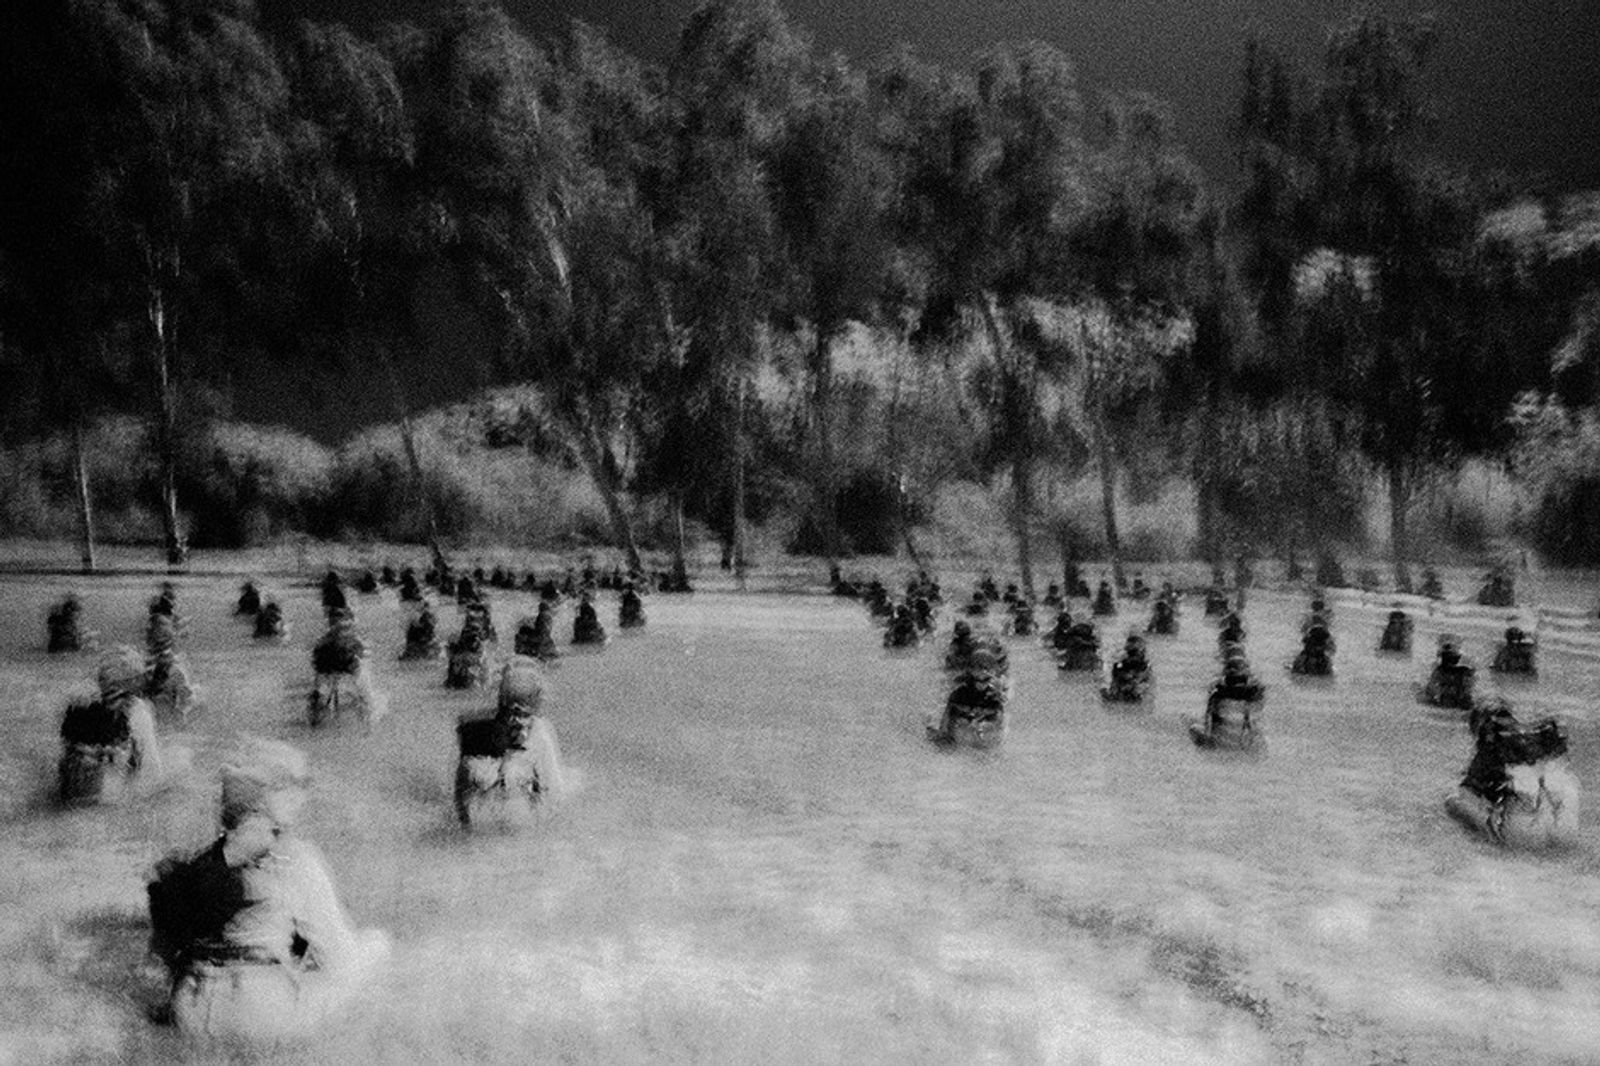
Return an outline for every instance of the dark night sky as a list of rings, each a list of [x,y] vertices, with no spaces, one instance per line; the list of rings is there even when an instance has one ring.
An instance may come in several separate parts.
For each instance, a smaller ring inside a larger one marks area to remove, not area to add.
[[[1149,89],[1172,104],[1184,139],[1215,181],[1228,182],[1234,177],[1228,129],[1237,92],[1244,28],[1254,25],[1309,64],[1319,53],[1326,27],[1355,9],[1347,0],[994,0],[982,4],[932,0],[786,0],[785,9],[823,48],[841,50],[857,59],[870,59],[905,39],[927,58],[957,64],[995,40],[1040,38],[1073,56],[1084,88]],[[1600,0],[1376,0],[1360,9],[1398,14],[1432,11],[1439,17],[1440,39],[1431,64],[1431,85],[1440,114],[1440,147],[1444,154],[1473,166],[1535,176],[1554,191],[1600,188]],[[574,16],[606,29],[616,40],[644,56],[667,56],[690,0],[502,0],[506,9],[530,32],[549,32]],[[298,18],[346,22],[362,32],[384,21],[423,21],[438,0],[257,0],[268,24],[284,24]]]

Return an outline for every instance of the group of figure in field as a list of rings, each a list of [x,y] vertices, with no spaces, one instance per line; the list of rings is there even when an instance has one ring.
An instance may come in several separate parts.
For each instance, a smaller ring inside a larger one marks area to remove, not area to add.
[[[221,770],[220,835],[197,851],[173,854],[159,864],[148,885],[153,951],[166,965],[172,982],[163,1016],[186,1033],[205,1038],[267,1040],[301,1035],[342,1006],[389,950],[384,933],[357,929],[339,903],[327,865],[314,846],[294,833],[309,790],[311,764],[304,753],[282,742],[250,738]],[[356,601],[391,586],[408,610],[401,660],[446,658],[446,686],[476,688],[497,682],[489,709],[460,716],[455,729],[457,769],[452,789],[454,813],[465,828],[487,820],[518,820],[568,789],[569,779],[545,704],[557,613],[569,597],[576,602],[571,640],[575,646],[603,647],[608,638],[594,603],[601,588],[618,592],[618,626],[635,630],[646,624],[641,588],[657,584],[643,575],[590,568],[550,578],[517,582],[504,573],[457,575],[433,570],[420,580],[413,569],[362,572],[351,585],[331,568],[318,587],[326,628],[310,649],[312,681],[306,700],[309,725],[324,728],[347,716],[370,726],[388,714],[389,700],[373,680],[370,651],[357,626]],[[158,789],[167,775],[157,721],[186,723],[201,702],[179,645],[191,622],[178,610],[178,588],[168,581],[148,607],[145,653],[121,644],[100,651],[94,682],[70,698],[61,722],[56,794],[63,805],[77,807],[123,802]],[[519,621],[513,653],[500,664],[486,588],[530,590],[538,595],[537,613]],[[93,650],[99,644],[77,596],[69,595],[49,612],[46,645],[53,654]],[[233,608],[262,641],[285,642],[291,633],[279,601],[249,580]],[[453,599],[461,617],[460,632],[442,646],[430,593]]]
[[[1566,763],[1567,734],[1555,718],[1520,723],[1504,697],[1483,698],[1474,688],[1474,671],[1456,634],[1444,633],[1429,675],[1415,692],[1420,702],[1464,714],[1474,744],[1472,762],[1446,807],[1451,813],[1502,842],[1536,845],[1570,841],[1576,832],[1580,790]],[[1035,635],[1035,608],[1013,583],[1001,590],[991,575],[984,575],[959,611],[943,661],[950,685],[942,706],[928,718],[927,735],[938,743],[991,747],[1004,738],[1012,684],[1005,638]],[[1062,672],[1086,672],[1101,677],[1100,696],[1108,703],[1142,703],[1155,681],[1148,640],[1178,635],[1183,596],[1168,581],[1155,591],[1136,576],[1125,598],[1152,604],[1144,627],[1132,631],[1107,665],[1095,621],[1118,614],[1120,599],[1106,578],[1092,591],[1075,573],[1063,585],[1051,584],[1040,605],[1056,614],[1041,640]],[[1259,750],[1266,687],[1250,666],[1244,612],[1248,577],[1229,588],[1219,567],[1201,590],[1206,615],[1217,627],[1219,673],[1208,689],[1203,711],[1187,725],[1192,740],[1204,748]],[[909,584],[898,604],[878,579],[846,581],[834,573],[834,593],[865,599],[872,617],[883,622],[886,648],[914,649],[936,629],[937,585],[922,573]],[[1299,646],[1287,669],[1293,677],[1314,683],[1335,674],[1334,611],[1325,592],[1314,588],[1299,629]],[[1507,679],[1537,677],[1536,637],[1513,620],[1495,649],[1490,669]],[[1411,656],[1415,622],[1398,601],[1388,613],[1375,647],[1380,655]],[[1487,575],[1477,603],[1498,607],[1515,606],[1514,580],[1505,568]],[[1439,575],[1429,568],[1421,585],[1428,599],[1444,599]],[[1090,601],[1086,612],[1075,616],[1068,602],[1074,597]]]

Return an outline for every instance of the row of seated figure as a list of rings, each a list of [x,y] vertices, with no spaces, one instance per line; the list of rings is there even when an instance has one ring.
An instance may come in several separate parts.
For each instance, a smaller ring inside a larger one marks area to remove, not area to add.
[[[1137,633],[1128,633],[1121,656],[1113,662],[1108,680],[1101,690],[1102,697],[1109,702],[1137,703],[1143,700],[1154,679],[1153,673],[1148,659],[1145,638]]]
[[[974,634],[966,621],[958,621],[946,658],[946,666],[952,677],[952,686],[941,709],[927,720],[928,737],[936,742],[983,748],[995,746],[1003,739],[1006,729],[1006,706],[1010,695],[1009,662],[1004,647],[992,636]]]
[[[1224,647],[1222,674],[1209,690],[1203,721],[1190,725],[1191,738],[1200,746],[1247,750],[1257,745],[1260,712],[1264,705],[1265,689],[1251,670],[1242,644],[1234,643]]]

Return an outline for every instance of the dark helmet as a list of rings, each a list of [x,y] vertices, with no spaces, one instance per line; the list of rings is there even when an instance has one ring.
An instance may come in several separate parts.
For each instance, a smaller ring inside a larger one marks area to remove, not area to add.
[[[964,620],[957,620],[953,629],[954,636],[958,638],[965,638],[971,636],[971,627],[969,623]]]

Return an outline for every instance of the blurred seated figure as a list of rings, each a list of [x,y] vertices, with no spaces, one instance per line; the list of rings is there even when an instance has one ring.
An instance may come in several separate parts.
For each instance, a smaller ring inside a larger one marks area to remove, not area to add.
[[[1091,597],[1091,591],[1086,581],[1082,576],[1079,566],[1075,562],[1066,566],[1064,576],[1065,580],[1063,590],[1064,596],[1085,599]]]
[[[437,618],[431,606],[425,601],[421,601],[420,609],[406,626],[404,647],[400,656],[401,660],[435,659],[441,655],[443,650],[437,634]]]
[[[173,853],[158,864],[148,888],[152,950],[167,967],[172,980],[167,1015],[187,1038],[222,1041],[235,1050],[245,1043],[274,1043],[311,1035],[316,1026],[343,1008],[389,954],[389,940],[381,931],[357,929],[339,902],[326,861],[317,848],[294,832],[310,788],[306,756],[282,743],[256,740],[222,770],[221,834],[212,844],[193,854]]]
[[[514,649],[516,654],[530,657],[547,662],[558,658],[559,654],[554,637],[554,608],[550,601],[541,601],[533,618],[523,620],[519,626],[515,640]]]
[[[1422,595],[1430,599],[1441,600],[1446,596],[1437,570],[1432,567],[1427,567],[1424,571],[1424,577],[1420,591]]]
[[[1164,580],[1158,595],[1158,599],[1169,602],[1176,614],[1180,606],[1181,596],[1170,580]]]
[[[348,601],[342,578],[336,570],[330,567],[320,582],[321,603],[326,613],[349,608]],[[332,617],[329,613],[330,622]]]
[[[1096,616],[1110,616],[1117,614],[1117,609],[1114,594],[1108,579],[1103,578],[1100,582],[1093,602],[1092,613]]]
[[[1497,699],[1473,708],[1469,722],[1474,738],[1474,755],[1456,792],[1445,801],[1448,812],[1503,845],[1533,848],[1571,844],[1577,839],[1581,802],[1580,784],[1568,764],[1568,737],[1554,717],[1527,724],[1520,723],[1505,700]]]
[[[830,569],[830,588],[833,595],[848,598],[859,598],[861,591],[856,582],[845,578],[838,564],[834,562]]]
[[[958,670],[965,667],[977,645],[969,621],[957,620],[953,627],[951,640],[946,652],[945,665],[947,670]]]
[[[1052,627],[1047,639],[1050,647],[1059,652],[1066,649],[1070,641],[1070,632],[1074,621],[1069,611],[1064,606],[1059,609]]]
[[[932,602],[924,596],[918,595],[911,602],[914,619],[919,632],[923,634],[931,633],[936,628],[936,615]]]
[[[1034,607],[1024,599],[1019,598],[1017,602],[1012,605],[1008,624],[1012,634],[1018,636],[1030,636],[1038,633],[1038,624]]]
[[[253,629],[253,637],[258,640],[275,640],[281,642],[286,641],[290,634],[290,627],[283,615],[282,610],[276,600],[268,599],[256,614]]]
[[[1157,599],[1153,605],[1151,617],[1145,631],[1152,634],[1170,636],[1178,634],[1179,628],[1179,622],[1172,601],[1163,597]]]
[[[170,619],[175,629],[182,628],[183,620],[178,611],[177,602],[176,588],[171,581],[163,582],[157,596],[149,603],[148,614],[151,619],[157,616],[164,616]]]
[[[992,573],[985,571],[977,585],[977,592],[982,594],[984,598],[992,602],[1002,598]]]
[[[915,617],[908,604],[900,604],[895,607],[884,632],[883,641],[884,647],[894,649],[907,649],[919,646],[921,638],[921,632],[917,625]]]
[[[395,587],[399,582],[399,576],[391,563],[385,563],[381,568],[379,575],[379,580],[382,585],[386,587]]]
[[[1228,613],[1230,604],[1228,596],[1220,584],[1214,583],[1207,589],[1205,596],[1205,617],[1222,617]]]
[[[1537,673],[1535,658],[1536,643],[1534,637],[1516,625],[1511,625],[1505,631],[1503,643],[1497,651],[1491,666],[1492,670],[1499,673],[1533,676]]]
[[[1242,648],[1236,646],[1229,650],[1224,660],[1222,676],[1214,683],[1208,695],[1203,722],[1190,725],[1191,738],[1199,745],[1209,747],[1248,748],[1256,742],[1256,719],[1264,702],[1264,689],[1251,672]]]
[[[1229,611],[1224,614],[1218,636],[1219,647],[1224,647],[1231,644],[1241,644],[1245,641],[1247,634],[1240,612],[1236,611]]]
[[[981,589],[975,589],[971,599],[964,609],[964,613],[970,617],[983,617],[988,614],[991,600]]]
[[[480,602],[482,598],[481,581],[477,581],[471,575],[462,575],[456,585],[454,594],[458,606],[469,606]]]
[[[1052,582],[1048,587],[1047,592],[1042,602],[1043,607],[1053,610],[1059,610],[1065,603],[1065,598],[1062,593],[1060,585]]]
[[[498,643],[498,634],[493,622],[492,614],[486,602],[481,598],[477,598],[467,604],[464,614],[465,619],[471,621],[476,625],[486,641],[490,643]]]
[[[1499,607],[1511,607],[1515,604],[1514,582],[1509,569],[1503,566],[1498,566],[1486,576],[1484,585],[1480,590],[1477,597],[1478,604],[1482,606]]]
[[[166,710],[182,719],[187,717],[193,707],[194,695],[186,662],[177,650],[176,626],[172,615],[152,614],[147,631],[147,665],[145,693],[158,710]]]
[[[490,805],[505,809],[514,805],[526,812],[545,799],[559,795],[563,788],[561,763],[555,733],[542,709],[546,685],[538,662],[520,655],[503,668],[496,709],[491,717],[462,718],[457,724],[458,760],[453,801],[461,824],[468,828],[484,818]]]
[[[1342,564],[1336,555],[1329,552],[1323,552],[1318,555],[1315,570],[1315,580],[1317,585],[1324,587],[1344,587],[1346,583]]]
[[[887,589],[880,580],[874,578],[863,589],[861,598],[868,608],[869,616],[875,620],[881,619],[887,620],[893,612],[893,604]]]
[[[602,645],[607,641],[606,633],[595,609],[592,595],[585,591],[582,596],[578,606],[574,622],[572,642],[578,645]]]
[[[366,568],[358,578],[355,585],[358,592],[364,594],[375,594],[379,592],[381,586],[377,576],[371,568]]]
[[[1149,598],[1152,590],[1145,582],[1141,574],[1137,572],[1134,576],[1131,589],[1131,595],[1134,600],[1143,600]]]
[[[1109,684],[1102,688],[1102,698],[1114,702],[1141,702],[1153,679],[1153,673],[1148,661],[1145,639],[1137,633],[1128,633],[1122,655],[1112,665]]]
[[[1023,598],[1020,592],[1019,587],[1016,583],[1008,583],[1000,600],[1009,607],[1014,607],[1020,603],[1024,602]]]
[[[382,718],[387,710],[387,699],[374,688],[366,660],[366,646],[357,633],[353,614],[346,608],[332,610],[329,628],[313,648],[312,657],[314,680],[308,699],[308,715],[311,726],[319,726],[331,717],[336,719],[347,710],[354,712],[363,723],[369,724]]]
[[[990,747],[1003,739],[1005,728],[1005,709],[1009,693],[1009,686],[1004,665],[991,648],[981,646],[976,648],[954,680],[954,685],[940,713],[930,716],[926,726],[929,739],[942,743],[966,744],[977,747]]]
[[[99,661],[96,691],[71,698],[60,727],[62,750],[58,765],[58,795],[61,803],[72,805],[118,802],[137,787],[161,779],[162,765],[153,710],[144,697],[145,662],[133,648],[120,646],[106,650]]]
[[[237,602],[235,614],[242,616],[254,616],[261,610],[262,602],[259,588],[253,580],[248,580],[243,585]]]
[[[78,652],[92,645],[95,635],[84,627],[82,604],[76,594],[70,593],[51,609],[47,617],[47,651],[52,654]]]
[[[1333,619],[1333,614],[1324,592],[1320,588],[1312,591],[1309,613],[1302,618],[1301,625],[1302,635],[1314,625],[1320,623],[1324,625],[1331,626]]]
[[[445,685],[453,689],[466,689],[484,686],[488,683],[491,670],[486,638],[480,627],[479,616],[470,614],[464,619],[462,627],[455,639],[449,643]]]
[[[1302,634],[1302,647],[1291,665],[1291,671],[1296,674],[1310,676],[1331,676],[1333,672],[1333,658],[1335,642],[1325,617],[1317,613],[1308,622]]]
[[[458,576],[452,570],[444,569],[438,572],[434,583],[441,597],[455,598],[458,593]]]
[[[1408,654],[1412,652],[1414,621],[1397,605],[1388,614],[1385,627],[1380,638],[1379,651]]]
[[[1435,706],[1471,710],[1474,696],[1474,667],[1463,658],[1458,637],[1448,634],[1441,637],[1436,662],[1431,674],[1422,691],[1422,700]]]
[[[407,567],[402,570],[399,580],[399,597],[402,603],[422,602],[424,598],[420,584],[413,568]]]
[[[1008,656],[1004,648],[992,634],[976,634],[965,620],[958,620],[953,628],[952,638],[945,657],[946,670],[958,672],[968,669],[981,651],[990,670],[1003,674],[1007,673],[1009,668]]]
[[[1058,654],[1058,668],[1064,671],[1097,671],[1101,669],[1099,636],[1091,622],[1079,621],[1071,625],[1066,636],[1066,645]]]
[[[619,627],[623,629],[642,628],[646,622],[643,600],[635,584],[629,580],[622,589],[619,604]]]

